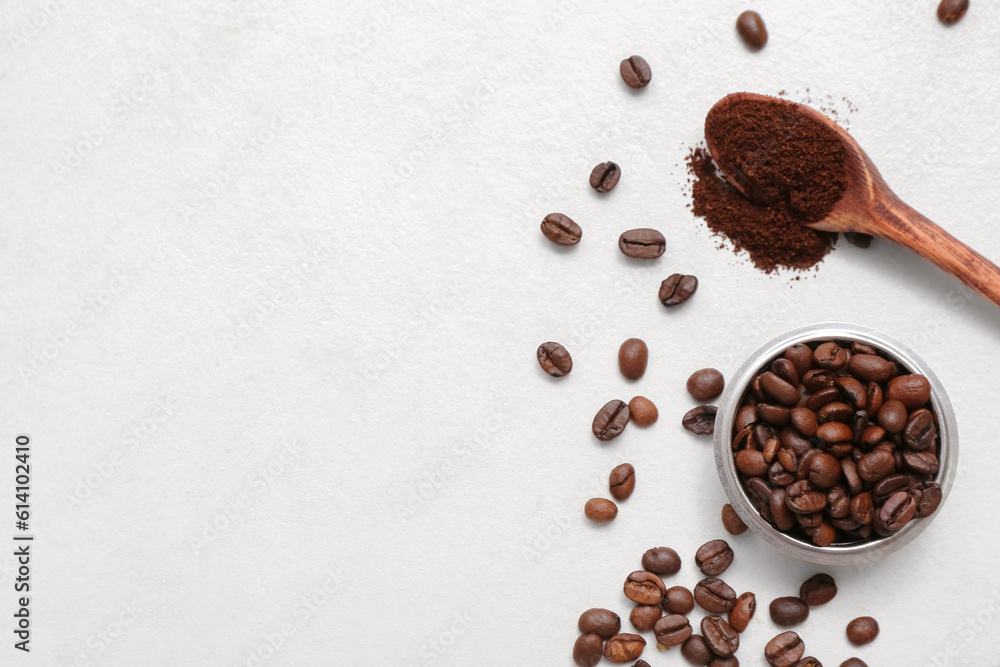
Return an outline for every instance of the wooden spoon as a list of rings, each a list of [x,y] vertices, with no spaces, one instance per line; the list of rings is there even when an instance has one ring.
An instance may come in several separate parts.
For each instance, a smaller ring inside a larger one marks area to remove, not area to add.
[[[993,302],[1000,305],[1000,268],[902,201],[889,187],[870,158],[843,128],[815,109],[782,99],[750,93],[742,92],[728,95],[714,105],[710,115],[738,101],[778,102],[828,127],[840,137],[846,151],[847,183],[845,193],[824,219],[806,225],[815,229],[832,232],[858,232],[885,238],[916,252]],[[713,141],[706,136],[708,148],[716,164],[721,165]],[[743,187],[727,173],[726,178],[743,193]]]

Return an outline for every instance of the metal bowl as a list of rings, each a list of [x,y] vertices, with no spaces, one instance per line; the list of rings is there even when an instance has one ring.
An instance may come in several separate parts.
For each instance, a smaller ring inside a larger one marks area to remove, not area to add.
[[[784,554],[803,561],[830,566],[853,566],[876,560],[896,551],[915,539],[939,513],[950,492],[957,471],[958,453],[958,431],[954,411],[942,384],[923,359],[915,352],[893,337],[872,328],[848,323],[819,323],[793,329],[769,341],[755,352],[734,374],[722,396],[717,411],[715,429],[715,459],[719,478],[732,506],[751,530],[768,544]],[[792,345],[833,339],[857,341],[870,345],[903,365],[911,372],[927,376],[931,387],[931,403],[939,425],[939,469],[935,479],[942,491],[941,506],[930,516],[913,520],[895,534],[860,542],[837,544],[821,547],[780,531],[764,520],[750,502],[738,478],[731,446],[733,423],[742,398],[754,376]]]

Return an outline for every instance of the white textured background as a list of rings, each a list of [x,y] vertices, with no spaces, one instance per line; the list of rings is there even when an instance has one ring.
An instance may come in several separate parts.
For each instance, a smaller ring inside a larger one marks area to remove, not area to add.
[[[695,585],[694,550],[706,540],[724,535],[710,443],[680,429],[688,373],[711,364],[730,374],[753,348],[786,328],[818,320],[845,319],[884,329],[924,354],[949,389],[962,431],[962,471],[948,503],[919,541],[882,563],[836,573],[841,593],[799,628],[809,653],[834,666],[854,653],[874,665],[1000,665],[996,409],[1000,312],[915,256],[881,242],[866,252],[844,245],[804,280],[765,276],[724,250],[689,213],[682,162],[714,100],[740,89],[833,105],[903,199],[993,259],[1000,260],[996,175],[1000,166],[1000,5],[978,0],[960,25],[945,29],[935,18],[936,2],[757,2],[771,36],[762,53],[748,53],[732,29],[739,2],[541,2],[471,3],[214,1],[135,4],[115,1],[11,0],[0,4],[0,355],[5,370],[0,397],[0,540],[13,532],[13,438],[22,431],[33,437],[33,650],[29,658],[13,650],[13,549],[0,548],[0,665],[570,665],[578,613],[593,605],[628,613],[620,585],[648,546],[671,545],[685,557],[684,569],[668,582]],[[765,610],[772,597],[793,594],[814,568],[778,556],[749,534],[731,540],[738,557],[724,577],[737,589],[757,592],[758,615],[742,638],[741,665],[760,665],[764,643],[777,632]],[[590,433],[591,417],[606,400],[640,393],[659,404],[661,422],[601,446]],[[596,528],[581,517],[585,499],[604,492],[608,470],[625,459],[637,467],[638,488],[612,525]],[[621,230],[657,226],[669,240],[663,258],[641,266],[618,253]],[[668,313],[655,299],[660,280],[676,271],[698,274],[701,290],[685,307]],[[581,245],[564,251],[541,237],[538,221],[551,210],[568,213],[586,230]],[[617,374],[616,348],[631,335],[645,338],[652,352],[646,377],[631,384]],[[534,348],[546,339],[565,342],[576,362],[572,375],[557,383],[538,370]],[[634,52],[647,58],[655,75],[649,88],[634,93],[619,80],[618,62]],[[843,638],[846,621],[867,613],[881,619],[876,643],[854,651]],[[608,158],[623,165],[618,189],[601,198],[586,185],[591,166]],[[657,653],[650,635],[645,657],[653,667],[685,664],[678,652]]]

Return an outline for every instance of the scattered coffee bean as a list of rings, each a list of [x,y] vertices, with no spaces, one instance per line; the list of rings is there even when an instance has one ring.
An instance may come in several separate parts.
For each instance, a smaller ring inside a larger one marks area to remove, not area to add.
[[[658,575],[648,571],[634,571],[627,578],[624,585],[624,594],[631,600],[639,604],[650,605],[660,605],[666,592],[666,587]]]
[[[593,634],[583,634],[576,640],[573,650],[573,659],[576,665],[580,667],[595,667],[601,659],[603,652],[603,643],[600,636]]]
[[[962,19],[969,7],[969,0],[941,0],[937,10],[937,15],[940,21],[947,25],[953,25]]]
[[[857,247],[863,249],[869,248],[874,238],[872,235],[856,232],[845,232],[845,237],[848,242]]]
[[[755,595],[751,592],[747,592],[742,594],[738,597],[729,613],[729,623],[736,631],[741,633],[745,631],[753,617],[756,610],[756,602]]]
[[[594,434],[600,441],[609,441],[621,434],[629,421],[630,415],[628,407],[623,401],[615,399],[604,405],[594,418],[592,428]]]
[[[653,630],[655,624],[663,616],[663,609],[658,605],[636,605],[630,614],[630,622],[635,629],[640,632],[647,632]]]
[[[645,373],[648,361],[648,348],[646,344],[643,340],[636,338],[630,338],[623,342],[620,347],[618,355],[618,360],[620,371],[625,378],[632,380],[636,380],[642,377]]]
[[[694,597],[690,590],[683,586],[673,586],[668,588],[665,594],[661,605],[665,612],[675,614],[688,614],[694,609]]]
[[[654,629],[655,636],[658,644],[664,647],[669,648],[683,644],[692,635],[692,629],[686,616],[678,614],[672,614],[664,616],[656,622]]]
[[[725,384],[723,376],[721,372],[713,368],[706,368],[694,372],[688,379],[686,385],[687,390],[694,399],[699,402],[705,402],[713,399],[717,397],[723,392]]]
[[[570,373],[572,369],[572,359],[568,351],[559,343],[550,341],[540,345],[537,350],[537,358],[541,367],[545,372],[554,377],[561,377]]]
[[[709,662],[707,667],[739,667],[740,663],[736,656],[732,656],[724,658],[716,656]]]
[[[722,509],[722,522],[725,528],[730,534],[735,536],[743,534],[748,528],[732,506],[727,502]]]
[[[635,667],[650,667],[649,663],[645,661],[640,659],[632,666]]]
[[[879,632],[879,624],[874,618],[866,616],[853,619],[847,626],[846,632],[848,640],[854,645],[859,646],[867,644],[873,641],[877,636]]]
[[[622,78],[629,87],[637,89],[645,87],[651,80],[651,69],[647,62],[640,56],[634,55],[621,61],[620,68],[620,73]]]
[[[856,657],[852,657],[842,663],[841,663],[840,667],[868,667],[867,663]]]
[[[814,657],[809,656],[801,659],[796,663],[795,663],[794,667],[823,667],[820,661]]]
[[[804,654],[804,644],[799,636],[792,630],[778,635],[768,642],[765,648],[765,658],[772,667],[793,667]]]
[[[770,615],[773,622],[777,625],[786,627],[800,624],[805,621],[809,614],[809,608],[802,600],[797,597],[779,597],[772,601],[769,607]]]
[[[702,636],[697,634],[692,634],[684,643],[681,648],[681,652],[683,656],[690,664],[703,667],[709,664],[714,655]]]
[[[723,581],[717,578],[706,578],[696,585],[693,596],[698,605],[710,613],[717,614],[726,613],[732,609],[736,601],[735,591]]]
[[[832,576],[824,573],[818,573],[805,581],[800,587],[800,598],[807,606],[819,606],[827,603],[835,597],[837,593],[837,587],[835,581]]]
[[[641,655],[644,649],[646,642],[644,638],[638,635],[627,633],[623,633],[612,636],[605,644],[603,654],[612,663],[620,664],[635,660]]]
[[[707,576],[714,577],[724,572],[732,564],[734,557],[734,552],[725,540],[717,539],[706,543],[697,550],[695,557],[696,564],[700,571]]]
[[[559,213],[551,213],[544,218],[541,224],[541,231],[548,240],[559,245],[570,246],[577,244],[581,240],[582,234],[582,230],[578,224],[566,215]]]
[[[714,654],[724,658],[732,656],[738,650],[740,641],[739,633],[723,618],[716,616],[708,616],[702,619],[701,626],[702,635]]]
[[[585,505],[585,516],[592,521],[599,523],[606,523],[612,521],[616,518],[618,511],[618,507],[612,501],[601,498],[591,498]]]
[[[618,614],[603,608],[592,608],[582,613],[578,621],[578,629],[583,634],[596,634],[602,639],[607,639],[621,631],[621,620]]]
[[[611,161],[607,161],[596,165],[592,171],[590,177],[590,184],[593,189],[600,193],[606,193],[615,187],[619,180],[621,175],[620,167],[615,163]]]
[[[695,276],[676,273],[663,280],[659,289],[658,298],[665,307],[672,308],[681,304],[689,300],[697,290],[698,286],[698,280]]]
[[[686,413],[682,420],[682,424],[685,429],[697,435],[712,435],[714,432],[714,427],[717,407],[709,405],[704,405],[693,408]]]
[[[642,427],[648,426],[657,421],[658,417],[658,411],[654,403],[644,396],[635,396],[630,400],[628,404],[631,420],[635,425]]]
[[[663,576],[669,576],[677,573],[681,567],[681,559],[674,549],[667,547],[655,547],[647,550],[643,555],[641,560],[642,566],[646,571]]]
[[[609,487],[611,495],[615,500],[622,501],[626,500],[633,493],[635,486],[635,471],[633,466],[628,463],[623,463],[612,470],[609,477]]]
[[[740,14],[736,23],[737,31],[744,42],[751,50],[758,50],[762,48],[766,45],[768,38],[767,30],[762,18],[757,12],[748,10]]]
[[[665,252],[665,238],[658,230],[646,228],[638,228],[626,231],[620,235],[618,244],[622,253],[631,258],[648,260],[660,257]]]

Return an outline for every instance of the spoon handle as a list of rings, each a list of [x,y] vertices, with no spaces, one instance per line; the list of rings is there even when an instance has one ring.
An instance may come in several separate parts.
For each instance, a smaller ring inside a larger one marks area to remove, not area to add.
[[[878,234],[911,250],[931,261],[943,270],[959,279],[969,287],[1000,306],[1000,268],[982,255],[915,210],[897,197],[876,207],[884,224],[879,225]]]

